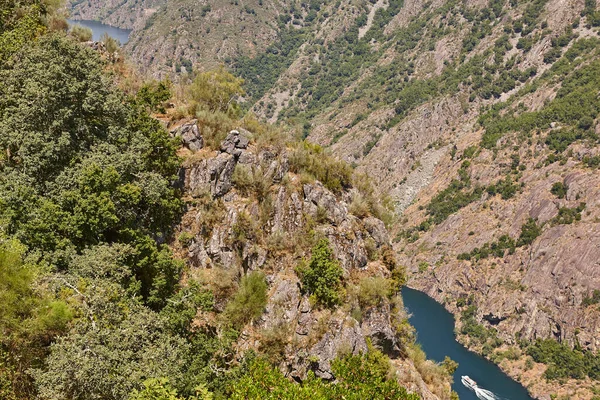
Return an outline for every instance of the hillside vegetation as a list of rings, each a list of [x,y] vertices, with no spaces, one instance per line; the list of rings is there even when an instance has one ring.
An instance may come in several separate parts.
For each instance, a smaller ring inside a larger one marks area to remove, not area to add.
[[[188,37],[185,20],[161,19],[164,12],[155,12],[156,29],[173,27],[173,47],[167,52],[155,49],[142,27],[134,33],[137,43],[125,50],[154,74],[171,74],[185,80],[190,69],[200,70],[220,62],[245,80],[246,103],[241,105],[268,121],[287,126],[373,178],[375,196],[390,195],[399,217],[391,226],[395,237],[394,249],[409,272],[408,284],[426,291],[457,315],[461,340],[500,365],[537,395],[591,399],[595,393],[594,371],[598,348],[596,329],[600,320],[595,294],[600,285],[596,277],[600,211],[598,207],[598,87],[599,10],[594,0],[388,1],[344,1],[294,2],[253,4],[256,17],[240,3],[237,11],[213,1],[204,17],[216,21],[221,15],[246,21],[260,20],[235,38],[246,45],[205,55],[186,51],[188,43],[228,43],[219,39],[230,26],[212,24],[201,40]],[[557,356],[565,349],[572,349],[561,362]],[[172,65],[167,64],[167,53],[175,54]],[[244,36],[249,30],[256,33],[252,39]]]
[[[406,271],[396,262],[382,218],[391,223],[388,209],[374,197],[367,178],[356,175],[346,163],[333,159],[319,146],[309,144],[242,113],[237,101],[243,93],[242,81],[221,69],[197,75],[190,86],[173,87],[168,81],[139,82],[108,42],[94,49],[78,41],[86,38],[79,32],[66,33],[64,20],[55,12],[57,5],[41,0],[23,0],[0,4],[0,304],[0,399],[157,399],[286,398],[359,399],[380,396],[391,399],[451,398],[448,370],[425,359],[415,342],[398,294]],[[180,107],[168,109],[172,88],[182,93]],[[296,302],[281,301],[285,296],[296,297]]]

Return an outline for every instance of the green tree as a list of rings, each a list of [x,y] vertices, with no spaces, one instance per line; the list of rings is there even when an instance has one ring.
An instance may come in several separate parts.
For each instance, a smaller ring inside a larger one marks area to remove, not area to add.
[[[194,101],[204,106],[210,111],[215,112],[215,111],[226,112],[236,109],[237,105],[235,101],[236,98],[245,94],[242,86],[244,81],[227,72],[224,67],[220,67],[219,69],[198,74],[192,83],[189,89],[190,98]]]
[[[2,240],[0,244],[0,311],[0,397],[9,399],[13,396],[23,398],[31,397],[30,380],[27,369],[41,364],[46,354],[45,348],[56,335],[65,331],[67,324],[73,316],[72,310],[62,301],[55,300],[36,282],[42,270],[33,265],[23,263],[22,258],[25,251],[24,246],[14,240]]]
[[[234,384],[231,398],[235,400],[239,399],[316,400],[348,400],[371,399],[418,400],[420,396],[413,394],[408,394],[405,388],[401,387],[394,378],[390,379],[390,366],[389,359],[382,353],[371,347],[368,352],[359,354],[344,354],[332,361],[332,371],[336,379],[333,383],[316,377],[312,371],[308,373],[308,377],[301,384],[296,384],[285,378],[277,368],[273,368],[267,361],[259,358],[251,363],[248,371],[239,381]]]
[[[80,301],[78,310],[82,317],[68,335],[62,337],[52,344],[44,368],[33,372],[41,398],[57,399],[61,398],[125,400],[134,389],[141,389],[141,383],[150,378],[168,378],[178,388],[184,388],[190,346],[186,340],[172,333],[163,317],[134,300],[130,300],[119,286],[104,280],[81,280],[64,276],[65,291]]]
[[[529,218],[526,223],[522,226],[520,235],[516,243],[517,247],[520,247],[531,244],[541,233],[541,227],[538,226],[536,220],[532,218]]]
[[[77,24],[72,27],[69,33],[79,41],[82,42],[86,42],[91,40],[93,34],[91,29]]]
[[[97,54],[63,35],[54,34],[42,38],[18,55],[11,67],[0,71],[0,76],[4,84],[0,86],[0,147],[7,156],[0,165],[0,218],[5,219],[6,233],[14,235],[51,265],[67,271],[72,258],[91,246],[119,243],[127,244],[134,250],[127,262],[131,278],[148,304],[160,308],[177,284],[182,265],[174,260],[168,248],[157,245],[157,239],[168,236],[182,208],[179,192],[171,185],[179,166],[175,143],[145,109],[123,95],[104,72],[104,65]]]
[[[26,44],[30,42],[46,32],[47,28],[44,23],[44,20],[47,15],[47,5],[42,0],[4,0],[0,5],[0,65],[7,61],[10,57]]]
[[[339,263],[334,257],[327,239],[321,239],[312,251],[312,256],[308,266],[300,266],[296,269],[300,276],[302,282],[303,290],[312,295],[317,302],[326,307],[333,307],[341,303],[342,299],[342,283],[343,271]]]
[[[155,379],[149,379],[144,382],[144,389],[140,391],[135,388],[128,400],[184,400],[184,398],[178,396],[176,390],[170,386],[168,379],[164,378],[159,379],[153,378]],[[189,400],[213,400],[213,395],[203,386],[197,387],[197,395],[187,398]]]

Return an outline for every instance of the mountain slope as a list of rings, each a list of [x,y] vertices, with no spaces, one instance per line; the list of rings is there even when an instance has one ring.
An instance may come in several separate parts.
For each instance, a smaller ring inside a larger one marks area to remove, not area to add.
[[[394,249],[411,273],[409,285],[425,290],[457,315],[466,343],[499,363],[538,396],[565,395],[591,399],[597,361],[598,311],[598,216],[597,193],[599,85],[598,56],[600,15],[594,0],[454,1],[326,1],[308,19],[309,7],[272,31],[276,40],[250,52],[231,53],[231,59],[222,58],[246,83],[249,107],[260,117],[295,129],[371,177],[380,195],[390,195],[400,216],[391,231],[396,235]],[[556,349],[546,342],[536,344],[536,340],[549,338],[566,345],[559,349],[569,360],[558,360]],[[198,59],[197,66],[210,65],[215,59]]]

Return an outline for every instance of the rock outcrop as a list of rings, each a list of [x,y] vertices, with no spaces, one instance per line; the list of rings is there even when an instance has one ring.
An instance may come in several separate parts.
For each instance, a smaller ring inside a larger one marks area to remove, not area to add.
[[[295,271],[297,265],[310,256],[311,238],[317,236],[327,238],[344,274],[349,289],[359,276],[389,276],[389,271],[379,259],[369,258],[369,245],[379,251],[391,245],[384,223],[372,216],[360,218],[350,213],[348,204],[343,200],[353,197],[348,194],[335,194],[318,181],[301,182],[299,176],[291,173],[288,150],[271,147],[260,147],[253,143],[252,134],[242,129],[231,131],[217,151],[202,150],[190,158],[183,173],[189,208],[182,221],[181,231],[193,235],[193,239],[179,249],[191,267],[190,274],[210,274],[236,276],[257,270],[264,271],[269,285],[268,303],[260,319],[246,326],[238,343],[240,354],[249,349],[258,349],[274,356],[285,374],[297,380],[305,379],[308,370],[325,379],[334,379],[330,363],[342,352],[366,352],[369,341],[397,362],[399,376],[404,377],[402,382],[427,399],[438,399],[428,389],[407,356],[406,344],[395,330],[393,323],[406,318],[405,311],[387,299],[376,306],[363,308],[361,317],[353,316],[346,306],[332,310],[316,307],[301,289],[301,282]],[[359,308],[355,298],[347,306]]]
[[[183,145],[192,151],[197,151],[203,148],[204,141],[199,131],[197,124],[197,120],[192,120],[170,131],[172,136],[180,138]]]

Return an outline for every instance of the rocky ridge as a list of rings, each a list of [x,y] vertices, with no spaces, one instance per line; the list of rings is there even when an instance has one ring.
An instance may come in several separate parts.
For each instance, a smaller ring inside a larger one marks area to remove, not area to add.
[[[173,248],[190,264],[190,276],[220,286],[225,293],[241,275],[254,271],[264,271],[269,285],[268,302],[264,313],[259,320],[245,327],[237,344],[241,355],[245,350],[256,349],[267,352],[288,376],[301,381],[310,369],[323,379],[334,379],[329,363],[342,351],[360,352],[367,351],[367,340],[392,358],[399,381],[409,389],[427,399],[449,398],[449,386],[429,388],[408,356],[410,340],[398,332],[396,326],[407,318],[398,296],[382,300],[378,305],[361,307],[351,293],[356,288],[352,285],[367,277],[389,277],[389,269],[369,252],[381,252],[392,243],[382,221],[372,216],[360,218],[349,212],[352,192],[336,194],[317,181],[303,182],[298,175],[290,171],[290,158],[294,156],[292,151],[283,147],[258,145],[253,134],[245,129],[232,130],[217,150],[193,147],[201,140],[194,120],[171,128],[172,135],[183,137],[187,160],[181,176],[186,192],[187,211],[182,220],[179,237]],[[309,255],[307,251],[314,237],[326,237],[343,270],[350,298],[347,304],[334,310],[318,308],[301,289],[300,280],[294,271],[299,262]],[[259,194],[249,192],[242,183],[241,171],[251,171],[255,187],[262,185]]]

